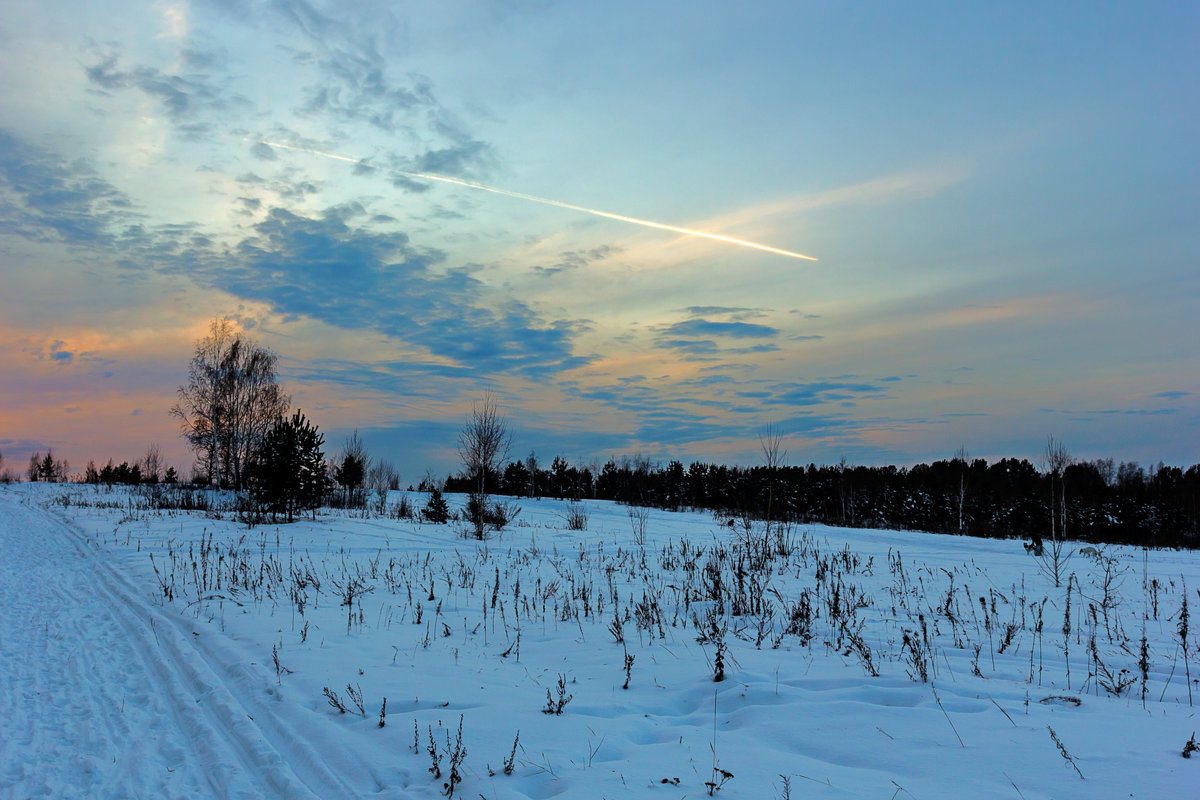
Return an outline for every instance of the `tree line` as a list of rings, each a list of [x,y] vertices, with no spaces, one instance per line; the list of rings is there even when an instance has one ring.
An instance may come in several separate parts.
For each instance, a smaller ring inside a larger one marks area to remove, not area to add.
[[[560,457],[543,469],[535,455],[509,463],[489,477],[489,491],[520,497],[592,498],[673,510],[706,510],[730,519],[747,517],[791,522],[923,531],[989,537],[1028,537],[1035,533],[1051,537],[1152,546],[1200,546],[1200,464],[1186,469],[1160,464],[1148,470],[1132,462],[1074,460],[1052,438],[1041,470],[1027,459],[1007,458],[992,462],[963,456],[910,466],[786,465],[733,466],[703,462],[658,464],[639,457],[612,458],[601,466],[572,466]],[[468,483],[460,476],[451,476],[444,485],[448,491],[464,491]]]
[[[463,514],[477,537],[504,526],[520,509],[493,496],[601,499],[673,510],[708,510],[729,520],[767,519],[790,522],[916,530],[990,537],[1048,535],[1057,541],[1064,538],[1158,546],[1200,546],[1200,464],[1185,469],[1161,464],[1148,470],[1132,462],[1074,460],[1062,442],[1049,438],[1039,468],[1026,459],[971,460],[962,448],[953,458],[908,467],[835,465],[788,466],[779,431],[770,427],[761,438],[762,465],[742,466],[672,460],[663,465],[638,456],[611,458],[604,464],[575,465],[558,455],[547,466],[533,453],[511,460],[512,431],[490,391],[474,404],[459,433],[458,448],[462,470],[440,482],[428,473],[419,488],[438,492],[425,517],[443,522],[449,516],[441,491],[468,494]],[[214,320],[196,347],[172,411],[196,457],[191,482],[245,494],[260,513],[289,520],[320,507],[365,508],[372,490],[382,511],[388,491],[400,488],[399,474],[387,460],[372,460],[356,431],[336,457],[326,457],[324,437],[282,390],[275,375],[278,357],[224,320]],[[174,483],[180,480],[173,467],[163,471],[157,447],[152,445],[140,461],[98,468],[89,461],[83,480],[98,484]],[[26,475],[29,480],[66,480],[70,466],[49,452],[32,455]]]

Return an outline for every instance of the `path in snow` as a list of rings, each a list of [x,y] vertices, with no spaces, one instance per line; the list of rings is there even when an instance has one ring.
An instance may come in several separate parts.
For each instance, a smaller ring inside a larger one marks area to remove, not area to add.
[[[308,759],[304,742],[276,729],[275,740],[284,739],[292,757],[283,760],[252,718],[260,709],[232,674],[228,681],[178,618],[167,617],[140,599],[78,532],[9,492],[0,491],[0,687],[0,797],[301,797],[349,795],[355,792]],[[309,773],[300,778],[287,762],[306,764]]]

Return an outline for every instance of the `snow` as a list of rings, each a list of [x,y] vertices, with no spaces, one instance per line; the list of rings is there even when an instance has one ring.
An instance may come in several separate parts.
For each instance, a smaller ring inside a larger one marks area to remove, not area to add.
[[[745,533],[705,514],[650,511],[646,546],[636,546],[626,507],[586,501],[587,530],[567,531],[565,502],[524,500],[516,523],[482,543],[464,537],[455,527],[340,513],[294,524],[248,528],[230,517],[144,509],[134,492],[75,486],[13,484],[0,491],[0,797],[443,797],[459,720],[465,752],[456,797],[702,797],[729,772],[716,797],[784,798],[786,775],[792,797],[1191,797],[1200,761],[1181,758],[1182,746],[1199,727],[1186,676],[1198,673],[1196,637],[1189,631],[1187,664],[1179,648],[1179,614],[1186,581],[1192,609],[1200,598],[1200,557],[1190,552],[1106,548],[1121,576],[1105,627],[1098,560],[1074,557],[1068,649],[1062,647],[1067,585],[1056,588],[1018,542],[816,526],[789,530],[790,554],[773,553],[765,584],[744,568],[738,590],[738,542]],[[1088,644],[1093,634],[1100,659],[1114,676],[1126,668],[1133,684],[1115,697],[1094,677]],[[815,614],[805,637],[786,632],[789,614],[806,590]],[[713,624],[727,626],[723,681],[713,681],[717,648],[708,635]],[[1137,662],[1144,613],[1150,659],[1145,701]],[[923,683],[904,632],[930,648]],[[561,676],[568,699],[560,715],[544,713]],[[851,642],[855,631],[879,675],[872,677]],[[430,732],[441,757],[441,778],[431,774]],[[364,591],[347,607],[339,593],[353,585]],[[325,699],[327,687],[349,708],[342,714]],[[843,621],[831,618],[831,594],[838,595]],[[772,609],[734,608],[738,596]],[[346,688],[362,688],[362,715]],[[618,608],[625,645],[611,631]],[[519,730],[511,775],[503,769]],[[626,691],[625,653],[634,658]]]

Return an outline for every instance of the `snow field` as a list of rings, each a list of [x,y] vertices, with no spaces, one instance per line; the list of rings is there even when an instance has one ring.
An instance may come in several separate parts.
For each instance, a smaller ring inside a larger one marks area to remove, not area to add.
[[[1192,553],[1109,548],[1122,580],[1103,602],[1101,565],[1080,556],[1070,561],[1070,634],[1063,636],[1068,584],[1055,588],[1018,542],[814,526],[744,531],[703,514],[650,511],[646,547],[637,547],[625,507],[587,501],[588,530],[566,531],[566,503],[526,500],[516,523],[484,543],[464,538],[450,527],[340,514],[299,523],[250,529],[230,519],[140,509],[120,491],[17,485],[0,490],[4,554],[2,656],[15,676],[4,693],[5,735],[0,784],[20,795],[443,797],[459,721],[466,752],[456,796],[489,798],[602,797],[702,797],[729,772],[716,797],[784,797],[786,776],[793,797],[1184,797],[1191,793],[1198,765],[1179,756],[1196,723],[1185,674],[1198,671],[1193,633],[1185,665],[1177,631],[1184,592],[1200,589],[1200,558]],[[1133,680],[1117,695],[1103,688],[1090,643],[1115,681]],[[1149,654],[1145,708],[1138,659],[1144,613]],[[440,779],[431,774],[430,734],[440,758]],[[553,715],[560,675],[569,700]],[[718,650],[723,650],[725,680],[714,681]],[[326,688],[349,710],[342,714],[327,701]],[[503,771],[519,730],[511,776]],[[362,713],[349,696],[361,689]]]

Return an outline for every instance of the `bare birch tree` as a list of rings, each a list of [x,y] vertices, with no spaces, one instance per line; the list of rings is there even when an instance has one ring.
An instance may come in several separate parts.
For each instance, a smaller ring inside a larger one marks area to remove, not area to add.
[[[1049,435],[1043,456],[1050,481],[1050,543],[1039,557],[1042,572],[1053,580],[1056,588],[1060,586],[1072,554],[1065,549],[1067,511],[1065,497],[1065,470],[1074,462],[1066,445],[1061,441]]]
[[[178,401],[170,413],[180,420],[183,434],[197,455],[197,466],[204,470],[210,482],[240,490],[244,485],[246,468],[258,443],[274,423],[286,415],[291,401],[277,384],[275,372],[277,356],[241,333],[227,320],[213,320],[208,336],[198,341],[189,368],[188,381],[177,389]]]

